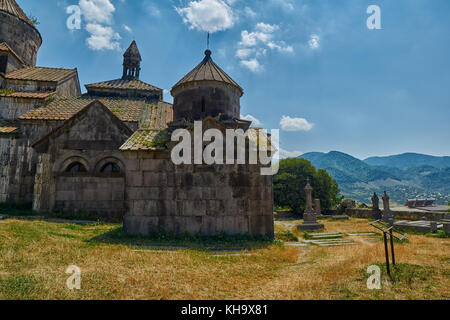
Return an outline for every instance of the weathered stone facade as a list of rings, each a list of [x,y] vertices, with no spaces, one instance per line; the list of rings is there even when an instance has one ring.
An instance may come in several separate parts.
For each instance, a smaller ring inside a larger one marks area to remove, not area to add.
[[[83,214],[93,216],[120,219],[124,212],[125,188],[125,168],[123,155],[117,150],[125,142],[132,133],[131,129],[115,117],[104,105],[97,101],[87,107],[76,117],[70,120],[33,146],[41,154],[38,173],[35,177],[35,184],[34,209],[38,211],[52,211]],[[84,172],[68,172],[69,166],[75,162],[81,163],[87,171]],[[109,163],[114,163],[120,168],[119,172],[102,172],[102,168]],[[49,179],[52,181],[51,185],[45,185]],[[53,196],[48,196],[49,190],[53,188],[50,192]]]
[[[170,158],[170,152],[125,151],[126,167],[127,213],[124,220],[124,228],[128,233],[146,235],[163,231],[181,234],[183,233],[208,235],[231,234],[241,234],[262,235],[270,237],[274,236],[272,176],[261,176],[259,165],[174,165]]]
[[[274,236],[272,176],[261,176],[261,165],[175,165],[171,159],[171,133],[177,129],[189,129],[195,120],[199,120],[209,128],[214,128],[224,132],[227,128],[244,130],[253,142],[259,139],[248,121],[240,120],[240,98],[243,94],[242,88],[211,60],[211,52],[207,49],[204,61],[173,87],[174,106],[163,101],[163,90],[139,80],[141,56],[134,40],[125,53],[121,78],[86,85],[87,93],[82,95],[76,69],[59,69],[34,66],[41,36],[13,0],[7,0],[9,5],[0,9],[0,202],[30,202],[37,212],[58,212],[63,215],[124,221],[124,230],[132,234],[148,235],[162,231],[176,233],[215,235],[223,233]],[[13,25],[19,25],[18,29],[11,30]]]

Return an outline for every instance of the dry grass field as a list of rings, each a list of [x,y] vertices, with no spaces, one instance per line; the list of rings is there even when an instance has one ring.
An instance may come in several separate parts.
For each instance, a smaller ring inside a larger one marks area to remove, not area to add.
[[[279,240],[274,242],[241,238],[226,238],[213,239],[160,237],[152,239],[125,236],[118,225],[87,225],[61,224],[37,221],[5,220],[0,222],[0,299],[339,299],[450,299],[450,239],[419,235],[409,235],[409,242],[396,245],[396,256],[399,263],[392,282],[384,274],[381,290],[368,290],[366,286],[368,266],[375,264],[382,265],[384,261],[383,241],[367,242],[355,238],[357,245],[342,247],[325,247],[312,246],[302,249],[286,246]],[[366,220],[353,219],[345,222],[325,221],[327,232],[373,232]],[[82,269],[82,290],[69,291],[66,287],[66,268],[70,265],[76,265]],[[276,222],[277,234],[295,233],[290,223]],[[182,246],[190,249],[152,249],[153,246]],[[250,250],[243,253],[225,252],[244,248]]]

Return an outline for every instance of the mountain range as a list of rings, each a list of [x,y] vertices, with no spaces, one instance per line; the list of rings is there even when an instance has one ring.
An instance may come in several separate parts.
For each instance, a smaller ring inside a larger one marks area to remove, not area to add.
[[[333,178],[338,182],[342,195],[362,202],[369,203],[373,192],[382,193],[386,190],[389,194],[393,203],[404,204],[406,199],[425,198],[435,198],[437,204],[448,204],[450,200],[450,157],[437,157],[428,155],[411,153],[384,157],[373,157],[362,160],[341,152],[333,151],[328,153],[313,152],[304,154],[300,157],[309,161],[317,168],[326,169]]]

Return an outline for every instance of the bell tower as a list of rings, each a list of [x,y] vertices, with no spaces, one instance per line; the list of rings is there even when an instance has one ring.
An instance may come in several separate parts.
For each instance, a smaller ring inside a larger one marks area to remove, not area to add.
[[[134,40],[124,54],[123,70],[123,74],[122,79],[125,80],[139,80],[140,72],[141,68],[140,67],[140,62],[142,61],[141,56],[135,41]]]

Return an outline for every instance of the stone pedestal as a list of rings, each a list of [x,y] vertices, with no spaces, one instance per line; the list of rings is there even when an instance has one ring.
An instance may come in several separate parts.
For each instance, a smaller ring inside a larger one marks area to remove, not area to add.
[[[443,228],[444,232],[448,235],[450,235],[450,223],[443,223]]]

